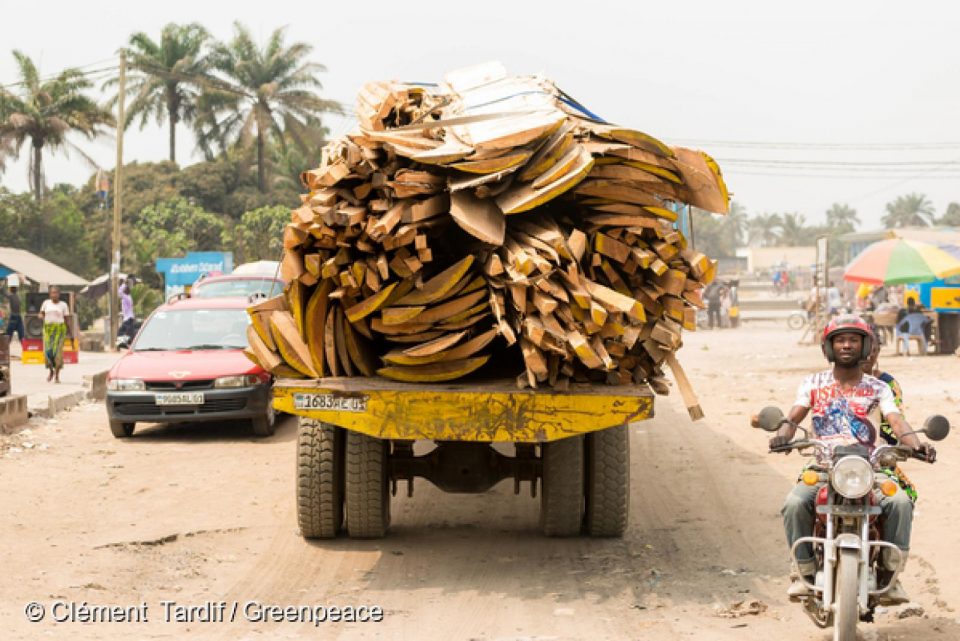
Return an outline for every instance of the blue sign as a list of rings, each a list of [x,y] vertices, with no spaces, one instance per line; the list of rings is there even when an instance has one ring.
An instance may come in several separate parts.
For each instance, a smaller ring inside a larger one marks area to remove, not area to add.
[[[177,258],[161,258],[156,260],[156,272],[163,274],[164,280],[166,297],[185,291],[186,287],[193,285],[201,276],[215,272],[226,274],[233,271],[233,259],[232,252],[190,252],[185,257]]]

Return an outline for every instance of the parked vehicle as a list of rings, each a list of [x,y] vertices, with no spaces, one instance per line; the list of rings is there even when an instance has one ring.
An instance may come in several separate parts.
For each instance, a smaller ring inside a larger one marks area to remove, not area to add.
[[[242,352],[247,346],[248,298],[224,298],[200,299],[184,297],[160,306],[145,322],[128,352],[117,361],[108,374],[106,404],[112,433],[118,438],[132,436],[137,422],[174,423],[219,420],[249,420],[257,436],[268,436],[274,432],[275,416],[270,395],[272,375],[250,361]]]
[[[190,294],[193,298],[247,297],[254,295],[269,297],[278,295],[283,291],[284,283],[282,279],[269,276],[232,273],[234,274],[219,275],[202,278],[193,285]]]
[[[923,455],[910,447],[899,445],[882,445],[871,450],[864,445],[832,446],[826,441],[812,438],[804,428],[795,426],[804,433],[804,437],[770,451],[787,453],[794,450],[820,450],[827,454],[824,458],[828,463],[823,474],[809,468],[802,474],[802,482],[812,486],[823,484],[817,495],[814,531],[794,543],[790,553],[796,557],[799,546],[810,543],[814,548],[817,567],[814,585],[801,578],[812,595],[799,598],[806,613],[819,628],[833,627],[833,641],[855,641],[858,620],[872,622],[875,609],[885,594],[894,587],[903,564],[903,555],[898,547],[881,539],[882,513],[876,493],[889,496],[897,492],[896,483],[879,472],[911,457],[926,460]],[[942,416],[933,416],[926,421],[924,429],[919,431],[935,442],[944,439],[950,431],[949,421]],[[776,432],[787,419],[777,407],[767,407],[759,414],[759,426],[769,432]],[[883,548],[894,550],[899,568],[882,583],[879,564]]]

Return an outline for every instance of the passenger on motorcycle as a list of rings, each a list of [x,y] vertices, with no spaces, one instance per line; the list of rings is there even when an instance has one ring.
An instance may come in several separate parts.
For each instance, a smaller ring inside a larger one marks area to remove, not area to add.
[[[811,412],[814,438],[833,442],[833,446],[859,444],[874,448],[880,436],[880,424],[886,421],[897,438],[904,444],[924,453],[928,461],[935,460],[936,452],[932,446],[921,443],[903,417],[888,384],[861,370],[861,364],[870,359],[875,339],[868,325],[857,317],[846,316],[834,319],[825,328],[821,342],[822,351],[834,368],[808,376],[799,387],[796,400],[788,415],[789,422],[785,422],[770,441],[770,448],[786,445],[794,438],[797,425]],[[883,511],[884,525],[881,533],[883,540],[895,544],[903,553],[904,562],[909,548],[914,503],[905,491],[899,489],[893,496],[878,495],[878,501]],[[813,531],[815,500],[821,484],[810,486],[799,482],[787,497],[781,513],[789,546]],[[796,571],[812,584],[817,569],[812,545],[807,544],[798,547]],[[887,578],[896,570],[897,556],[884,550],[882,559]],[[795,578],[787,593],[792,597],[806,596],[810,592],[803,582]],[[886,595],[887,602],[905,602],[906,596],[899,582]],[[816,469],[827,461],[821,457],[812,467]]]

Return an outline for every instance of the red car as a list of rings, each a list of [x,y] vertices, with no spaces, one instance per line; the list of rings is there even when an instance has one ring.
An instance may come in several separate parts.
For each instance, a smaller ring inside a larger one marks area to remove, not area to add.
[[[132,436],[137,422],[170,423],[221,420],[249,420],[257,436],[270,436],[275,429],[275,417],[271,400],[271,375],[249,360],[242,351],[248,345],[246,333],[249,321],[246,309],[250,303],[247,297],[200,299],[185,297],[164,304],[150,315],[137,335],[130,350],[115,363],[108,374],[106,404],[112,433],[118,438]]]
[[[192,298],[247,297],[254,295],[261,295],[267,297],[276,296],[283,292],[284,283],[281,279],[271,276],[247,274],[227,274],[206,277],[199,280],[192,286],[190,294]]]

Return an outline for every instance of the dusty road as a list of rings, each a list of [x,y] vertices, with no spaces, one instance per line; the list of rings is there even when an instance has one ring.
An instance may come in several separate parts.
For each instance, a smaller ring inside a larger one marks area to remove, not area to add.
[[[444,495],[420,481],[413,498],[395,498],[391,534],[383,541],[307,544],[297,535],[293,502],[295,423],[288,418],[273,438],[257,442],[244,429],[226,424],[139,428],[135,438],[121,442],[110,437],[101,405],[87,405],[51,421],[33,421],[28,432],[0,439],[0,639],[160,639],[189,637],[201,639],[474,639],[479,640],[616,639],[819,640],[829,638],[784,598],[788,565],[777,511],[800,466],[800,458],[765,455],[765,435],[746,427],[746,416],[766,404],[789,405],[801,376],[823,365],[818,348],[796,346],[797,335],[772,324],[744,329],[690,334],[680,356],[700,394],[708,419],[691,424],[677,396],[658,399],[656,419],[632,426],[633,501],[630,528],[623,540],[547,540],[537,532],[537,502],[525,495],[514,496],[508,482],[481,496]],[[864,640],[959,640],[960,570],[957,481],[960,464],[960,434],[939,446],[941,460],[936,466],[909,465],[921,492],[906,587],[926,615],[898,618],[899,609],[885,613],[876,625],[862,627]],[[883,359],[882,364],[899,378],[906,392],[908,419],[940,411],[960,426],[960,359],[951,357]],[[381,605],[385,615],[381,623],[254,623],[243,621],[243,605],[251,600],[267,605]],[[57,600],[130,606],[146,603],[148,623],[52,624],[50,605]],[[165,623],[162,600],[191,605],[240,603],[236,623]],[[756,599],[767,607],[761,614],[725,619],[718,609]],[[44,622],[28,623],[23,609],[32,600],[48,608]]]

